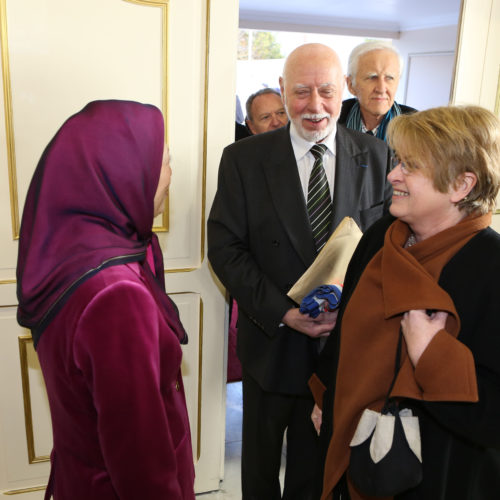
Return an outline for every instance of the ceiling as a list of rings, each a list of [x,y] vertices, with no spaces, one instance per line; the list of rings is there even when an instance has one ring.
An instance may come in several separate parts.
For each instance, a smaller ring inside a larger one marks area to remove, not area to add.
[[[240,28],[306,32],[364,36],[375,36],[391,38],[398,38],[401,31],[456,25],[458,21],[462,0],[265,0],[240,0]]]

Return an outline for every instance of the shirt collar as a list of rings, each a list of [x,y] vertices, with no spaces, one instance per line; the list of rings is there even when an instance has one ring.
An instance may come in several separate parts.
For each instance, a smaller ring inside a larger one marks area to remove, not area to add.
[[[364,120],[361,120],[361,124],[362,130],[360,130],[364,133],[366,133],[369,131],[365,125],[363,121]],[[378,131],[379,125],[378,125],[373,129],[371,131],[374,136],[376,136]]]
[[[300,136],[293,122],[290,122],[290,135],[295,157],[298,162],[309,152],[311,148],[315,143],[306,140]],[[331,154],[335,155],[336,151],[335,143],[336,129],[337,131],[336,122],[334,128],[332,131],[321,143],[326,145],[328,150]]]

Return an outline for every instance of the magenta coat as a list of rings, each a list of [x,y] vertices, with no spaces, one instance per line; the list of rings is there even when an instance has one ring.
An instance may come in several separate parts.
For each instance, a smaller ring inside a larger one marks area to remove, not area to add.
[[[105,268],[80,285],[46,329],[37,346],[37,351],[45,380],[51,409],[54,437],[51,478],[46,499],[52,491],[56,500],[181,500],[194,499],[194,471],[188,418],[180,369],[182,353],[178,338],[167,324],[149,290],[142,265],[138,262]]]

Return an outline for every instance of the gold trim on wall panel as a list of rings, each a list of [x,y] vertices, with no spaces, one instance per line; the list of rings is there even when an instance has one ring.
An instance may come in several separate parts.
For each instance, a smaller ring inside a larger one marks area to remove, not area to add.
[[[198,292],[186,291],[184,292],[178,292],[167,295],[171,296],[175,295],[194,294],[199,295],[199,317],[198,358],[198,381],[197,422],[196,451],[196,459],[199,460],[201,455],[201,436],[202,414],[201,410],[202,400],[202,369],[203,355],[202,357],[203,349],[203,327],[204,305],[201,295]]]
[[[209,65],[210,26],[211,2],[208,0],[206,2],[206,26],[205,49],[205,70],[204,101],[203,141],[202,189],[202,214],[201,221],[202,225],[201,230],[201,239],[200,260],[201,264],[204,260],[205,254],[205,249],[206,207],[206,184],[207,162],[207,157],[208,153],[207,148],[207,143],[208,105],[208,87]]]
[[[199,327],[199,346],[198,365],[198,412],[197,419],[198,417],[197,430],[197,460],[199,460],[201,455],[201,437],[202,415],[201,409],[202,405],[202,367],[203,355],[202,357],[203,349],[203,323],[204,305],[202,299],[200,295],[200,304]]]
[[[196,267],[197,268],[186,268],[172,269],[168,269],[164,270],[164,272],[165,274],[176,273],[191,272],[200,269]]]
[[[206,0],[206,26],[205,49],[205,66],[204,89],[204,110],[203,129],[202,174],[202,182],[201,229],[200,254],[200,264],[204,262],[205,255],[206,212],[206,189],[207,167],[207,140],[208,132],[207,128],[208,120],[208,87],[209,65],[209,48],[210,26],[211,0]],[[165,273],[175,273],[190,272],[199,269],[199,267],[192,268],[172,269],[165,270]],[[131,2],[141,2],[141,0],[123,0]]]
[[[495,104],[495,113],[499,119],[500,117],[500,65],[499,67],[498,77],[497,84],[497,90]]]
[[[162,92],[162,105],[161,107],[164,119],[165,131],[165,139],[168,144],[168,84],[167,86],[168,80],[168,6],[169,0],[122,0],[126,2],[144,6],[160,7],[162,11]]]
[[[22,383],[23,399],[24,403],[25,423],[27,444],[28,458],[29,464],[41,462],[46,462],[50,460],[50,455],[45,455],[37,456],[35,451],[33,423],[31,403],[31,397],[29,376],[28,363],[28,356],[27,351],[28,345],[33,343],[31,335],[18,336]]]
[[[123,0],[123,1],[134,4],[143,6],[158,7],[162,9],[162,88],[162,103],[161,108],[164,119],[165,135],[165,140],[168,145],[168,132],[169,128],[168,117],[168,6],[169,0]],[[162,222],[160,226],[154,226],[153,229],[156,232],[169,232],[169,198],[167,194],[167,198],[165,202],[165,209],[162,215]]]
[[[499,70],[497,84],[497,89],[494,112],[499,119],[500,117],[500,67],[499,65]],[[497,198],[497,207],[494,213],[496,214],[500,214],[500,192]]]
[[[13,119],[9,56],[8,47],[8,38],[6,14],[6,0],[0,0],[0,40],[2,48],[1,55],[3,78],[4,111],[5,117],[6,140],[9,184],[12,230],[13,240],[18,239],[19,235],[19,219],[18,196],[14,139],[13,128]]]
[[[0,0],[0,40],[2,48],[1,53],[1,59],[3,75],[3,89],[5,113],[5,122],[9,184],[11,211],[12,234],[14,240],[19,238],[20,225],[18,191],[16,167],[12,96],[9,55],[6,0]],[[162,101],[161,109],[164,117],[165,129],[165,139],[168,143],[168,116],[167,112],[168,100],[168,87],[167,83],[168,73],[168,0],[122,0],[139,5],[158,7],[162,9]],[[155,232],[167,232],[169,228],[169,201],[168,196],[165,205],[165,209],[162,216],[161,224],[153,228]]]
[[[455,103],[455,96],[457,84],[457,75],[459,59],[461,49],[462,33],[463,28],[464,8],[464,0],[461,0],[460,4],[458,21],[457,24],[457,31],[456,35],[454,52],[455,56],[453,71],[452,76],[453,74],[450,90],[450,99],[449,104],[452,105]]]
[[[17,489],[5,491],[1,494],[6,495],[14,495],[27,493],[45,490],[47,486],[48,485],[42,485],[44,486],[39,486],[27,488]]]

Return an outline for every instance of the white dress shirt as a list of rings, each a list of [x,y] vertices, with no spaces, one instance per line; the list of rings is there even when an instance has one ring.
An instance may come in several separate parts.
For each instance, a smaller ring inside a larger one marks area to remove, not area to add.
[[[292,122],[290,125],[290,133],[292,145],[297,165],[305,200],[307,203],[309,178],[315,161],[314,157],[310,150],[315,143],[307,141],[299,135],[295,126]],[[335,175],[336,148],[335,144],[336,126],[331,133],[321,142],[328,147],[323,157],[323,163],[329,186],[331,198],[333,199]]]

